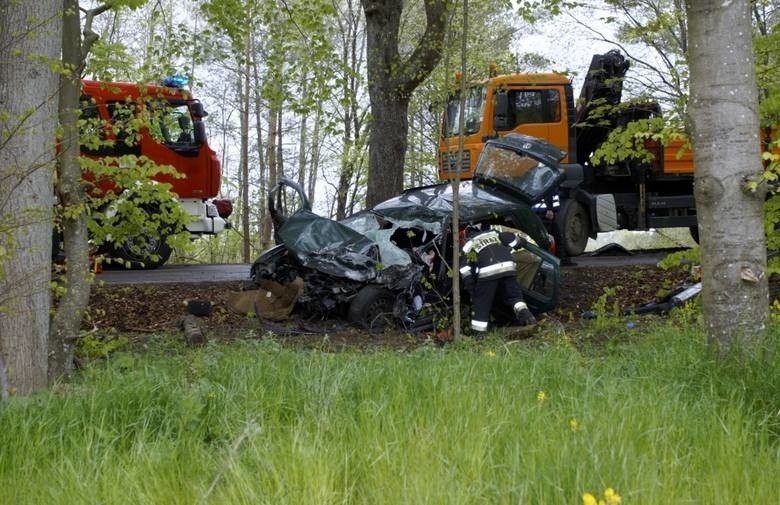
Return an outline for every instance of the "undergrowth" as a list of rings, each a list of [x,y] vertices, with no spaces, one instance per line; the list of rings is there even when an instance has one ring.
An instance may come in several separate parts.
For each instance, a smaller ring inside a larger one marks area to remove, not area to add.
[[[497,335],[477,344],[466,340],[445,347],[423,346],[411,352],[328,352],[288,349],[272,336],[191,350],[172,344],[163,336],[144,353],[118,352],[90,362],[76,381],[28,398],[15,398],[0,407],[0,502],[17,504],[60,503],[224,503],[313,504],[484,503],[575,504],[602,494],[624,504],[698,503],[702,504],[777,503],[780,472],[780,366],[777,358],[779,329],[775,326],[758,356],[718,359],[708,351],[695,312],[674,311],[668,319],[605,317],[572,336],[548,322],[532,340],[509,342]]]

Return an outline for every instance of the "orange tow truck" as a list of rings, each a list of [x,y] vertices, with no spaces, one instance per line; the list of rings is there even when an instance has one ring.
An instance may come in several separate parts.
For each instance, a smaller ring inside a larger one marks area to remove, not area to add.
[[[575,101],[570,77],[554,73],[534,73],[495,76],[468,87],[464,106],[465,130],[463,157],[458,158],[458,142],[460,98],[454,94],[448,102],[443,123],[443,135],[439,147],[439,177],[444,180],[451,179],[458,170],[462,179],[470,178],[486,141],[512,132],[543,138],[567,152],[563,161],[567,176],[558,189],[556,219],[560,234],[558,248],[564,247],[566,255],[577,256],[583,252],[589,237],[595,238],[598,233],[619,229],[638,230],[669,227],[688,227],[697,238],[696,209],[693,192],[693,158],[690,149],[684,149],[685,141],[679,140],[665,146],[649,141],[645,146],[653,155],[652,162],[630,159],[607,165],[591,163],[591,156],[612,130],[633,120],[653,117],[661,113],[656,103],[624,106],[619,114],[601,118],[596,122],[590,115],[600,105],[618,105],[621,101],[623,79],[630,64],[618,50],[593,57],[579,99]]]

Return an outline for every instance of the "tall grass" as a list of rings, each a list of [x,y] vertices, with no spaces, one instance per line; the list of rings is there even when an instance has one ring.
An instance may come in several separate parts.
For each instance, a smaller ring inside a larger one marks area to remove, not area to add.
[[[0,504],[104,504],[424,504],[578,504],[584,491],[599,495],[607,486],[617,489],[624,504],[774,504],[780,502],[780,366],[774,353],[748,361],[718,362],[708,354],[698,330],[667,324],[628,339],[621,335],[597,346],[571,345],[560,339],[514,344],[495,339],[480,346],[425,347],[413,352],[329,353],[285,349],[270,340],[158,355],[126,355],[90,366],[77,383],[29,398],[17,398],[0,407]]]

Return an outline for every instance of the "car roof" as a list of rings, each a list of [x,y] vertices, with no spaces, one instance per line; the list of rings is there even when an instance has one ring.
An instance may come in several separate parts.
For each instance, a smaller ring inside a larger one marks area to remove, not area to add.
[[[438,220],[451,216],[453,208],[453,193],[452,186],[449,182],[430,186],[409,189],[400,195],[380,203],[372,209],[377,214],[396,219],[425,219],[426,216]],[[508,198],[504,198],[479,186],[471,181],[461,181],[459,188],[459,207],[461,219],[465,221],[479,220],[497,214],[504,214],[526,205]]]

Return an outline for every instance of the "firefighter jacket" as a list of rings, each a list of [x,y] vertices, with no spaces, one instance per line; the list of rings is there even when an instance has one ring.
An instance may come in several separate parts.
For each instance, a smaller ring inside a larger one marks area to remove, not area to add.
[[[513,260],[512,252],[523,247],[526,243],[526,239],[518,234],[502,230],[501,227],[491,227],[490,229],[476,232],[470,235],[467,230],[465,243],[462,248],[464,259],[464,266],[459,270],[462,277],[466,282],[479,280],[492,279],[516,275],[516,266]]]

